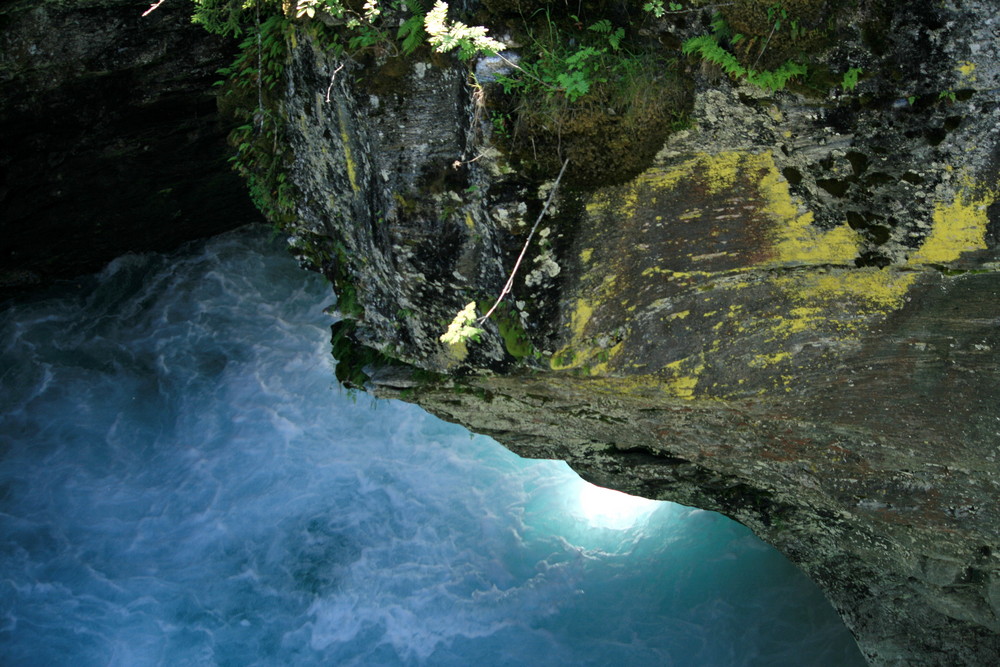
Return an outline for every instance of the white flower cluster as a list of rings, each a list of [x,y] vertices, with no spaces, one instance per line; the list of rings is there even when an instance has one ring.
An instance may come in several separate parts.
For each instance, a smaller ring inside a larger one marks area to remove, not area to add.
[[[447,17],[448,5],[443,0],[438,0],[426,16],[424,21],[425,29],[429,36],[429,42],[438,53],[446,53],[458,48],[460,59],[467,60],[481,53],[485,53],[493,55],[505,49],[505,44],[488,36],[486,28],[481,26],[469,26],[459,21],[449,22]]]
[[[476,319],[476,306],[475,302],[470,302],[464,309],[457,314],[455,318],[449,326],[447,332],[440,336],[441,341],[448,344],[459,344],[471,339],[478,342],[480,334],[484,333],[484,330],[473,325]]]

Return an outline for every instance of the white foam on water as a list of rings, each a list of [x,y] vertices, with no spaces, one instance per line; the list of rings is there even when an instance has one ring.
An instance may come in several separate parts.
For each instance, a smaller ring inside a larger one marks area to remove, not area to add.
[[[620,497],[588,487],[562,463],[522,460],[493,441],[435,419],[413,406],[352,396],[337,388],[329,355],[329,289],[319,277],[302,272],[257,228],[194,245],[183,254],[126,256],[67,293],[8,306],[0,320],[0,603],[0,652],[10,665],[692,665],[862,665],[851,638],[813,585],[740,526],[711,512]]]

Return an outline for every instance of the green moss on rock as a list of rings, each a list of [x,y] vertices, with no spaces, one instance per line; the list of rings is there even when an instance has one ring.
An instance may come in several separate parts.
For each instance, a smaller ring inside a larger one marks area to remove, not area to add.
[[[647,168],[669,134],[683,123],[691,104],[691,85],[675,71],[672,63],[651,59],[637,60],[616,80],[596,84],[587,95],[572,103],[561,96],[551,97],[544,89],[521,97],[510,110],[511,130],[497,141],[527,177],[541,179],[554,177],[567,157],[571,163],[564,180],[571,185],[589,187],[626,182]]]

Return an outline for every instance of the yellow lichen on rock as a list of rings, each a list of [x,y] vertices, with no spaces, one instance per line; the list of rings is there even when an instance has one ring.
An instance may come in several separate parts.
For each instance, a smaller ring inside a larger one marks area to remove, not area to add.
[[[672,189],[678,185],[682,179],[692,179],[703,184],[707,195],[717,195],[733,187],[738,178],[766,166],[769,161],[773,167],[773,161],[768,153],[755,153],[732,151],[725,151],[713,154],[702,153],[668,170],[653,170],[638,177],[637,182],[657,189]]]
[[[914,253],[907,266],[857,266],[865,240],[845,222],[831,229],[816,226],[812,213],[794,196],[771,151],[749,152],[731,151],[696,155],[652,168],[628,183],[594,192],[585,208],[593,230],[577,248],[582,275],[575,296],[565,304],[561,346],[549,362],[552,369],[585,372],[594,377],[643,377],[672,397],[687,400],[737,397],[792,388],[801,373],[857,348],[873,328],[906,305],[909,292],[920,278],[919,264],[951,261],[966,251],[985,248],[986,209],[994,197],[969,195],[980,191],[970,183],[955,200],[935,208],[933,227],[922,249]]]
[[[586,206],[589,215],[611,212],[618,217],[627,217],[634,214],[640,201],[655,201],[655,193],[673,191],[684,181],[703,184],[707,194],[716,195],[731,188],[741,174],[758,167],[760,155],[740,152],[723,152],[715,154],[700,154],[677,165],[651,168],[625,185],[607,189],[593,196]],[[700,209],[680,214],[680,219],[689,219],[701,214]]]
[[[600,349],[591,357],[599,362],[589,368],[590,374],[601,376],[608,374],[610,370],[609,363],[612,360],[621,352],[624,347],[624,343],[620,342],[614,346],[605,350]]]
[[[635,182],[595,194],[591,200],[584,206],[588,215],[596,217],[610,213],[622,217],[629,217],[635,214],[638,197],[635,187]]]
[[[766,354],[758,354],[752,359],[749,364],[752,367],[763,368],[776,365],[787,360],[791,359],[791,353],[787,352],[776,352],[778,353]]]
[[[650,188],[656,190],[669,190],[675,188],[683,178],[689,176],[697,160],[689,160],[676,167],[666,168],[656,167],[648,170],[637,177],[634,181],[636,188]]]
[[[360,188],[357,179],[357,170],[350,144],[350,137],[348,131],[348,126],[344,109],[342,105],[338,104],[338,117],[341,134],[341,138],[344,150],[344,154],[345,164],[350,184],[354,193],[360,193]]]
[[[968,83],[972,83],[976,81],[976,77],[974,74],[976,68],[976,64],[970,61],[961,61],[956,69]]]
[[[670,395],[687,400],[693,400],[695,396],[695,391],[701,375],[705,369],[704,353],[703,353],[667,364],[664,369],[670,375],[663,380],[661,386]]]
[[[696,160],[697,166],[705,170],[704,180],[708,194],[717,194],[732,187],[736,181],[740,171],[745,171],[757,160],[755,155],[736,152],[722,152],[717,154],[700,156]]]
[[[635,211],[639,194],[673,190],[685,183],[696,189],[700,184],[707,195],[718,195],[733,187],[739,181],[753,182],[763,204],[760,213],[771,219],[769,244],[771,259],[767,264],[848,264],[858,255],[859,235],[847,225],[843,224],[831,230],[822,230],[814,226],[812,212],[802,210],[792,197],[786,180],[781,176],[771,151],[755,153],[730,151],[714,154],[700,154],[673,167],[652,169],[641,175],[630,185],[624,186],[623,206],[616,214],[629,215]],[[704,215],[702,208],[693,207],[674,215],[676,221],[696,220]],[[713,256],[709,247],[700,256]],[[597,209],[588,207],[591,212]]]
[[[551,356],[550,367],[554,370],[564,370],[579,367],[592,356],[584,347],[585,330],[594,312],[593,304],[588,299],[577,299],[569,322],[570,336],[570,342]]]
[[[898,309],[903,305],[906,292],[915,280],[915,273],[866,267],[779,277],[774,280],[774,284],[787,294],[794,302],[806,304],[811,308],[825,309],[838,304],[851,307],[854,311],[862,313],[883,312]]]
[[[810,211],[802,212],[792,199],[787,182],[779,174],[771,153],[765,153],[767,159],[763,163],[764,174],[760,181],[759,187],[767,202],[767,210],[776,220],[772,238],[775,264],[846,264],[854,259],[858,252],[858,234],[845,224],[824,232],[813,225],[813,215]]]
[[[979,197],[971,194],[971,182],[960,190],[950,204],[936,204],[933,216],[933,226],[930,234],[920,248],[909,259],[910,264],[941,264],[955,261],[965,252],[986,249],[986,232],[988,223],[987,208],[995,200],[995,194],[991,192]]]
[[[771,329],[777,337],[769,340],[786,339],[792,335],[813,329],[829,321],[824,309],[816,306],[798,306],[789,309],[785,314],[775,316],[767,320]]]
[[[593,315],[594,309],[592,304],[589,300],[581,299],[577,301],[576,307],[571,318],[571,327],[574,341],[578,341],[583,339],[586,325],[588,324]]]

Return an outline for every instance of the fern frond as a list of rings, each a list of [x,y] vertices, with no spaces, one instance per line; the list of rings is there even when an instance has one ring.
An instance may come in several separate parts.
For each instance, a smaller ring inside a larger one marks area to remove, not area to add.
[[[803,64],[797,63],[793,61],[787,61],[777,69],[773,71],[763,71],[759,72],[751,70],[747,74],[747,81],[769,92],[773,92],[785,88],[789,80],[797,76],[801,76],[807,74],[807,67]]]
[[[712,36],[702,35],[685,41],[682,45],[682,52],[688,55],[695,53],[705,60],[717,65],[730,76],[741,77],[747,75],[747,70],[741,65],[733,54],[722,48]]]

